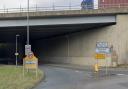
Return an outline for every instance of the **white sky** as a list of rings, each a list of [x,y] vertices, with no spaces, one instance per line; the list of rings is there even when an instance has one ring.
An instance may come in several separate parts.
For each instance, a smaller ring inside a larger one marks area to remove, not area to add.
[[[36,6],[37,3],[38,6],[47,7],[52,7],[54,2],[55,5],[61,5],[59,6],[65,5],[69,6],[70,2],[71,2],[72,5],[80,5],[82,0],[30,0],[30,6]],[[26,7],[27,5],[27,0],[0,0],[0,8],[16,8],[21,6],[22,7]]]
[[[36,7],[36,5],[39,7],[44,7],[53,8],[53,4],[56,6],[66,6],[68,10],[70,5],[72,6],[72,8],[76,9],[80,9],[81,8],[81,4],[82,0],[29,0],[30,3],[30,5],[29,3],[30,7]],[[23,8],[26,8],[27,6],[27,2],[28,0],[0,0],[0,9],[9,8],[21,8],[19,7]],[[94,0],[95,4],[94,2],[94,8],[97,9],[98,9],[98,0]],[[65,7],[61,7],[56,7],[56,9],[60,9],[63,10],[63,8],[65,9]]]

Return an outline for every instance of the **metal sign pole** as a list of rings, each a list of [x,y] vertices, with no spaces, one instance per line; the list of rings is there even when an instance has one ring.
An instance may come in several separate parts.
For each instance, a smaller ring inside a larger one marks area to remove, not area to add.
[[[108,74],[108,65],[107,56],[105,57],[106,63],[106,77]]]
[[[27,39],[26,43],[25,48],[25,55],[29,55],[27,54],[26,53],[27,49],[26,48],[29,47],[30,47],[31,50],[30,39],[30,30],[29,19],[30,21],[29,14],[29,0],[28,0],[28,1],[27,5],[28,3],[27,11],[27,36],[26,41]],[[30,49],[29,54],[31,51]]]
[[[23,80],[25,76],[25,59],[23,59]]]
[[[37,61],[36,66],[36,79],[38,76],[38,58],[37,60],[36,63]]]
[[[98,60],[100,59],[97,59],[97,67],[98,69],[97,74],[97,78],[98,80],[100,76],[99,71],[99,61]]]
[[[29,46],[29,0],[28,0],[28,4],[27,13],[27,43]]]

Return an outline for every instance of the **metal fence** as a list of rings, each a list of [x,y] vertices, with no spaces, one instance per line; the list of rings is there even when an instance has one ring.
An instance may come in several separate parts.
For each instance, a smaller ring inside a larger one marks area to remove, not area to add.
[[[81,8],[81,6],[79,5],[65,6],[55,6],[55,5],[51,7],[36,7],[38,6],[33,7],[29,7],[29,12],[35,12],[48,11],[57,11],[70,10],[80,10]],[[27,8],[3,8],[5,9],[0,9],[0,13],[16,13],[27,12]]]
[[[84,9],[82,9],[81,5],[72,5],[58,6],[54,5],[51,7],[37,7],[39,6],[31,7],[29,8],[29,12],[34,12],[49,11],[56,11],[71,10],[82,10]],[[100,9],[115,8],[128,8],[128,3],[122,3],[124,4],[120,3],[122,4],[102,4],[93,6],[93,8],[94,9]],[[0,13],[18,13],[27,12],[27,8],[23,8],[19,7],[21,8],[8,8],[0,9]],[[89,7],[87,8],[83,8],[85,9],[83,10],[90,10],[91,9],[88,9],[90,7],[92,7],[92,4],[91,6],[87,5],[86,7]]]

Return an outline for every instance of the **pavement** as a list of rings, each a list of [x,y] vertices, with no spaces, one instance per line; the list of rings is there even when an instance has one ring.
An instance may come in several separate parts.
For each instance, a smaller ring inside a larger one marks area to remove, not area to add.
[[[43,81],[39,84],[33,89],[128,89],[128,70],[124,69],[116,71],[113,68],[112,70],[108,72],[107,77],[105,71],[106,70],[102,70],[99,74],[95,74],[93,71],[88,69],[88,68],[84,70],[84,69],[81,70],[77,68],[77,69],[73,67],[72,68],[60,66],[46,65],[42,65],[44,66],[40,66],[40,70],[41,69],[45,72],[45,76],[46,76],[45,80]]]

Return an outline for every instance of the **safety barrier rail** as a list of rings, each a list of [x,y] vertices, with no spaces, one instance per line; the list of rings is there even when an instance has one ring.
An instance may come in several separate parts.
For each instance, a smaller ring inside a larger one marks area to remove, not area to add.
[[[58,6],[54,5],[50,7],[37,7],[39,6],[31,7],[29,8],[29,12],[34,12],[49,11],[56,11],[71,10],[82,10],[80,9],[84,10],[82,9],[86,10],[91,9],[100,9],[115,8],[128,8],[128,3],[121,3],[119,4],[107,4],[93,5],[89,5],[83,6],[83,9],[82,6],[80,5],[72,5]],[[8,8],[0,9],[0,13],[18,13],[27,12],[27,8],[23,8],[19,7],[21,8]]]
[[[59,6],[45,7],[29,7],[29,12],[35,12],[48,11],[57,11],[70,10],[80,10],[81,8],[81,6],[79,5],[74,5],[72,6]],[[5,9],[0,9],[0,13],[18,13],[27,12],[28,11],[27,8],[3,8]]]

